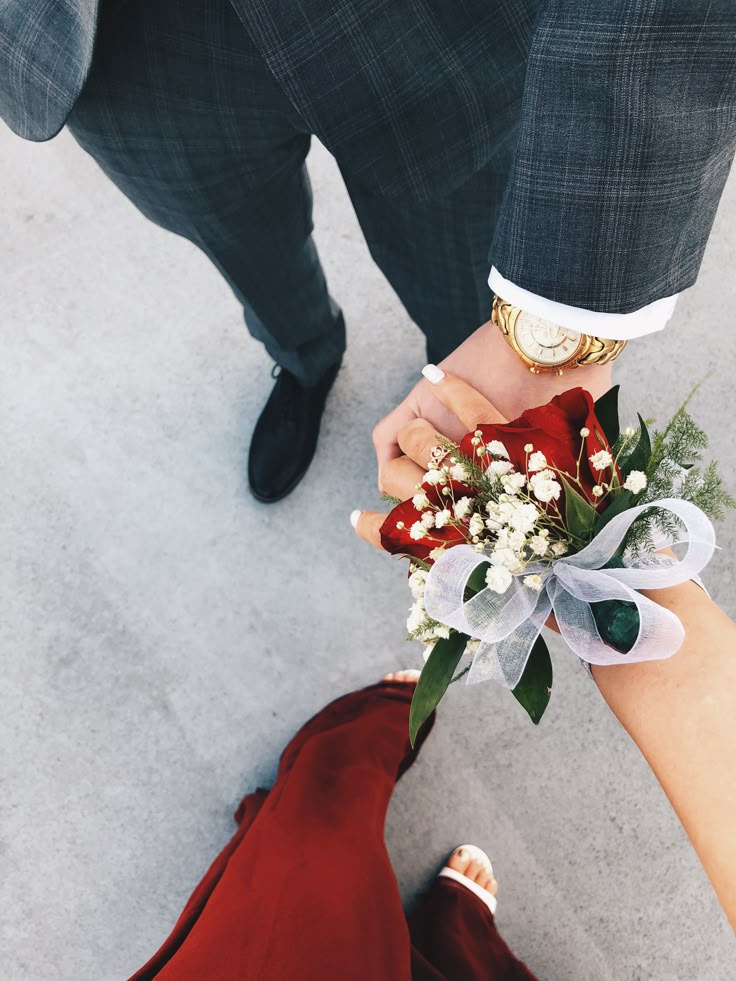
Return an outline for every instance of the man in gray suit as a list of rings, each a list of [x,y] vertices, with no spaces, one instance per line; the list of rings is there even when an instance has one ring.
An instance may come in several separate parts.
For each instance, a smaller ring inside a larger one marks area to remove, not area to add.
[[[736,4],[731,0],[352,0],[147,0],[6,0],[0,7],[0,114],[21,137],[46,141],[67,123],[78,141],[147,217],[197,244],[218,267],[244,306],[246,323],[281,369],[255,430],[248,459],[251,489],[260,500],[276,501],[296,487],[313,457],[324,403],[345,350],[345,328],[339,307],[330,296],[311,236],[311,196],[304,162],[314,133],[337,159],[372,255],[427,338],[428,352],[485,389],[509,416],[575,383],[599,390],[607,384],[611,362],[629,339],[665,326],[679,292],[694,282],[736,145]],[[400,453],[395,434],[408,419],[428,412],[423,382],[374,431],[380,469]],[[499,298],[488,324],[490,306],[489,284]]]

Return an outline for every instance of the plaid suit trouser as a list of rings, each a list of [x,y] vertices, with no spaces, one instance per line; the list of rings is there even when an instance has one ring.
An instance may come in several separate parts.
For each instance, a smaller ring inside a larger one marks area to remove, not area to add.
[[[243,305],[247,326],[275,360],[308,384],[317,380],[345,349],[345,328],[339,307],[330,296],[312,237],[312,200],[305,162],[312,134],[273,77],[228,0],[122,0],[108,0],[103,6],[91,72],[69,121],[71,132],[114,182],[149,219],[197,244],[219,269]],[[372,255],[423,333],[434,358],[446,355],[488,318],[490,301],[487,253],[511,160],[501,154],[449,195],[428,202],[384,196],[342,167],[343,177]]]

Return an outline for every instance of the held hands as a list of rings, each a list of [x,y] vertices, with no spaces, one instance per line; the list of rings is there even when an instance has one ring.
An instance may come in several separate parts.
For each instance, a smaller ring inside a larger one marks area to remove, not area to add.
[[[424,478],[433,450],[438,444],[439,436],[455,441],[481,423],[504,423],[507,419],[487,398],[465,381],[433,365],[427,365],[423,370],[428,392],[437,403],[439,410],[443,409],[448,431],[443,433],[426,418],[414,416],[408,418],[397,432],[396,444],[401,455],[388,456],[380,471],[381,491],[402,500],[412,497]],[[380,529],[388,514],[369,511],[354,511],[350,518],[358,535],[366,541],[380,549]],[[436,409],[433,415],[443,415]]]
[[[396,453],[387,456],[380,473],[381,491],[401,500],[407,500],[413,496],[424,479],[433,451],[441,438],[457,441],[481,424],[504,423],[509,420],[494,404],[468,382],[434,365],[427,365],[422,372],[427,393],[438,404],[433,408],[429,397],[423,399],[423,408],[428,408],[433,417],[443,416],[448,424],[446,432],[423,417],[406,415],[396,435]],[[351,515],[351,523],[358,536],[378,549],[382,549],[380,530],[389,514],[355,509]],[[550,615],[546,625],[559,633],[554,616]]]
[[[420,381],[400,404],[375,426],[373,437],[377,457],[379,490],[403,498],[413,495],[420,471],[427,470],[428,453],[418,459],[416,454],[435,445],[430,429],[456,442],[478,423],[517,418],[527,408],[547,403],[555,395],[572,387],[583,386],[596,398],[610,387],[611,365],[578,368],[561,376],[554,374],[533,375],[504,340],[490,321],[480,327],[441,363],[441,367],[453,376],[451,395],[446,395],[450,389],[443,384],[434,385],[426,378]],[[480,407],[479,399],[484,405],[483,411],[476,413],[472,406]],[[460,393],[461,379],[465,380],[464,392]],[[428,446],[416,445],[424,439]]]

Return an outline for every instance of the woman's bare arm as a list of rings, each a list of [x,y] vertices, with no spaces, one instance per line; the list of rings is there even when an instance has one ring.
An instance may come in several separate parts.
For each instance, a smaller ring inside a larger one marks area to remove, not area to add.
[[[593,668],[593,675],[603,696],[650,765],[694,845],[725,912],[736,930],[736,627],[698,585],[687,583],[646,595],[676,613],[685,627],[686,639],[680,652],[666,660]],[[438,400],[461,422],[461,428],[472,428],[478,419],[495,420],[505,415],[459,377],[447,374],[444,379],[435,377],[431,388]],[[383,469],[384,489],[403,500],[412,497],[430,454],[428,445],[413,455],[390,460]],[[387,515],[355,511],[351,519],[359,536],[381,548],[380,528]],[[414,419],[403,429],[398,443],[405,449],[416,442],[414,428],[423,423]],[[429,427],[430,442],[435,440],[434,431]]]
[[[736,930],[736,626],[696,584],[690,583],[646,594],[651,598],[676,613],[685,627],[686,639],[680,651],[670,659],[623,665],[593,667],[593,676],[605,700],[647,760],[689,836],[731,924]]]

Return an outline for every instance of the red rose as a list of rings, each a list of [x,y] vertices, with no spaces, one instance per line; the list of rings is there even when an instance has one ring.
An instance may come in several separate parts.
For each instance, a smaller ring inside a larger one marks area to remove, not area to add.
[[[529,455],[524,448],[528,444],[533,445],[533,450],[542,452],[551,468],[576,477],[578,462],[580,457],[580,482],[587,498],[595,506],[599,505],[598,499],[591,490],[602,482],[610,483],[612,474],[610,466],[602,470],[593,469],[590,458],[602,450],[614,455],[595,414],[594,401],[590,393],[580,387],[557,395],[546,405],[527,410],[517,419],[505,424],[479,424],[478,429],[482,432],[484,444],[498,439],[508,451],[510,461],[518,471],[525,472]],[[464,455],[477,459],[476,448],[471,441],[474,434],[470,433],[463,438],[460,448]],[[586,437],[580,436],[583,429],[590,431]],[[581,455],[581,443],[585,447]]]
[[[387,517],[380,530],[382,547],[388,552],[414,556],[425,561],[435,548],[460,544],[468,540],[466,526],[448,525],[442,528],[426,529],[425,536],[417,540],[411,536],[411,529],[415,523],[421,522],[422,516],[428,509],[420,510],[415,507],[412,498],[396,506]],[[455,481],[450,481],[446,484],[434,486],[425,482],[421,487],[432,505],[441,508],[446,507],[452,510],[453,498],[442,494],[442,487],[451,487],[454,495],[454,500],[474,496],[474,492],[466,486]]]
[[[593,506],[603,509],[609,503],[593,494],[593,488],[603,483],[610,483],[612,475],[611,465],[598,470],[592,466],[591,457],[601,452],[613,453],[595,413],[594,402],[591,394],[580,387],[557,395],[546,405],[526,410],[517,420],[504,424],[478,424],[477,429],[482,435],[481,446],[497,440],[502,443],[515,470],[525,474],[532,451],[543,453],[549,468],[570,475],[577,489],[582,492]],[[466,522],[429,529],[418,539],[411,536],[411,529],[428,509],[418,510],[409,499],[393,509],[381,528],[381,541],[385,550],[426,560],[435,548],[463,543],[470,539]],[[475,497],[476,493],[468,486],[452,481],[453,496],[442,495],[442,485],[422,484],[423,489],[432,506],[452,508],[452,502],[463,497]],[[460,453],[485,467],[493,457],[487,452],[478,457],[478,445],[474,444],[475,432],[470,432],[460,442]],[[564,488],[557,504],[564,513]],[[528,444],[534,448],[531,452],[525,449]],[[586,436],[581,435],[581,430],[589,430]]]

